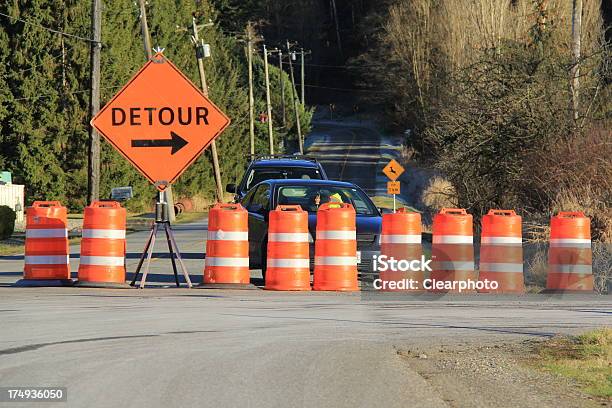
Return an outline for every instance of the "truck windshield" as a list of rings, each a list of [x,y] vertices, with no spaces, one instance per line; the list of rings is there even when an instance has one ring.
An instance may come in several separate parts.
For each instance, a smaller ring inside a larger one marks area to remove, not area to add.
[[[259,183],[266,180],[277,179],[322,179],[321,175],[318,169],[314,168],[310,168],[294,167],[290,168],[274,167],[262,167],[260,168],[254,168],[250,170],[245,185],[245,190],[247,190]]]

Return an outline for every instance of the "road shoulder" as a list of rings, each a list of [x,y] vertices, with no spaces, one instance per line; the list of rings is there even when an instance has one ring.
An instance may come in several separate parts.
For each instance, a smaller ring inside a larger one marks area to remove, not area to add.
[[[541,341],[525,340],[506,343],[465,343],[458,345],[445,345],[420,347],[398,346],[398,353],[410,370],[419,373],[450,407],[522,407],[559,408],[612,406],[609,402],[591,397],[579,391],[576,382],[537,370],[531,366],[530,360],[536,357],[534,348]]]

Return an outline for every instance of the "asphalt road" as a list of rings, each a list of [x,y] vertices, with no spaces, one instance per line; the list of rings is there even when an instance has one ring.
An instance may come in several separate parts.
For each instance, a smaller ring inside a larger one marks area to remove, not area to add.
[[[404,406],[437,407],[451,406],[420,372],[405,363],[397,349],[437,345],[505,343],[522,339],[544,339],[559,333],[573,333],[612,323],[612,302],[609,297],[587,296],[548,297],[541,295],[519,297],[465,296],[442,297],[328,293],[323,292],[293,293],[258,290],[239,291],[174,288],[169,259],[157,259],[152,265],[149,289],[15,288],[9,285],[21,277],[22,257],[0,257],[0,386],[67,386],[69,402],[48,405],[77,407],[187,407],[192,406],[307,407]],[[176,236],[194,281],[201,280],[206,222],[176,226]],[[128,235],[128,271],[133,272],[147,235],[143,232]],[[77,271],[78,251],[72,246],[72,271]],[[503,394],[495,406],[515,406]],[[253,271],[254,283],[261,283],[259,271]]]
[[[309,156],[317,158],[323,165],[330,179],[351,182],[357,184],[370,196],[388,197],[386,187],[387,179],[382,170],[392,158],[401,163],[402,137],[383,134],[377,126],[365,121],[330,121],[320,120],[313,123],[313,128],[305,142],[305,153]],[[399,178],[401,185],[401,193],[396,198],[402,202],[415,208],[422,209],[421,194],[435,173],[404,163],[405,171]]]

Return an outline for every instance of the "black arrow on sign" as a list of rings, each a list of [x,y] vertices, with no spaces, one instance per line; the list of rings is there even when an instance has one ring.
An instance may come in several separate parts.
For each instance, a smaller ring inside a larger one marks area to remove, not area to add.
[[[171,139],[140,139],[131,141],[131,146],[140,148],[141,147],[171,147],[171,155],[173,155],[189,143],[176,133],[171,130]]]

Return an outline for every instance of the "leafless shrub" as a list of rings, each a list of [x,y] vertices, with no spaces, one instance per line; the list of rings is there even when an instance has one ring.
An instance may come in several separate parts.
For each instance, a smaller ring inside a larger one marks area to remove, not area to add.
[[[535,152],[531,169],[531,173],[537,190],[542,192],[544,197],[550,197],[550,203],[552,211],[581,211],[591,218],[592,237],[595,241],[612,242],[612,211],[609,206],[612,199],[612,131],[600,128],[595,128],[576,133],[557,143],[547,146],[541,151]]]
[[[597,293],[604,294],[610,293],[612,289],[612,244],[609,243],[595,242],[592,247],[594,284],[594,288]]]
[[[591,218],[591,233],[594,241],[607,242],[612,242],[612,211],[603,200],[600,194],[594,193],[591,185],[587,185],[581,188],[577,188],[573,191],[563,190],[559,192],[553,202],[553,209],[555,212],[562,211],[582,211],[586,216]]]
[[[581,105],[580,120],[575,124],[568,111],[570,96],[568,84],[571,55],[571,2],[562,0],[396,0],[382,3],[389,6],[375,21],[368,20],[366,37],[379,43],[354,62],[367,86],[374,84],[384,92],[368,95],[372,100],[385,106],[392,122],[403,128],[409,123],[415,130],[410,140],[424,159],[435,161],[435,165],[453,185],[459,198],[459,205],[467,208],[477,217],[492,207],[516,209],[522,213],[550,215],[555,200],[561,203],[560,191],[568,191],[580,198],[587,192],[598,204],[610,200],[612,174],[605,169],[610,166],[609,134],[599,130],[589,130],[597,117],[605,117],[605,100],[612,87],[604,82],[610,66],[605,63],[610,51],[602,41],[604,31],[599,2],[585,2],[582,16]],[[609,233],[602,205],[593,203],[597,211],[590,212],[598,239]],[[372,65],[384,61],[384,69],[372,69]],[[581,188],[589,185],[592,190],[585,192]],[[609,124],[602,124],[600,128],[609,129]]]
[[[535,245],[525,247],[525,285],[528,292],[538,292],[546,287],[546,283],[548,268],[548,254],[545,245]]]
[[[417,152],[415,148],[411,146],[403,145],[400,153],[400,157],[403,163],[407,163],[412,161],[415,156]]]
[[[431,179],[430,183],[423,192],[422,201],[426,206],[435,211],[439,210],[442,208],[453,208],[458,206],[457,194],[453,185],[447,180],[441,177],[437,176]]]
[[[504,44],[510,42],[531,46],[534,53],[538,52],[537,43],[548,40],[544,47],[568,55],[571,48],[571,31],[566,28],[571,26],[572,6],[570,1],[562,0],[389,0],[380,2],[379,12],[368,17],[363,29],[363,35],[370,44],[367,52],[354,60],[353,67],[360,72],[365,84],[376,83],[380,89],[387,91],[386,95],[374,94],[367,96],[373,101],[386,103],[391,120],[397,124],[413,123],[418,127],[431,123],[430,110],[442,107],[457,108],[444,94],[444,88],[449,87],[453,88],[455,84],[446,80],[480,60],[483,51],[494,50],[498,55],[503,53]],[[584,2],[582,21],[582,55],[592,55],[599,46],[603,25],[599,2]],[[379,65],[384,60],[384,68],[372,69],[373,64]],[[588,78],[585,74],[581,81],[586,84]],[[589,72],[588,67],[583,66],[582,73]],[[567,74],[562,80],[567,81]]]
[[[526,219],[523,219],[523,239],[526,244],[547,244],[550,237],[550,218],[546,216],[542,215],[540,216],[532,216]]]

